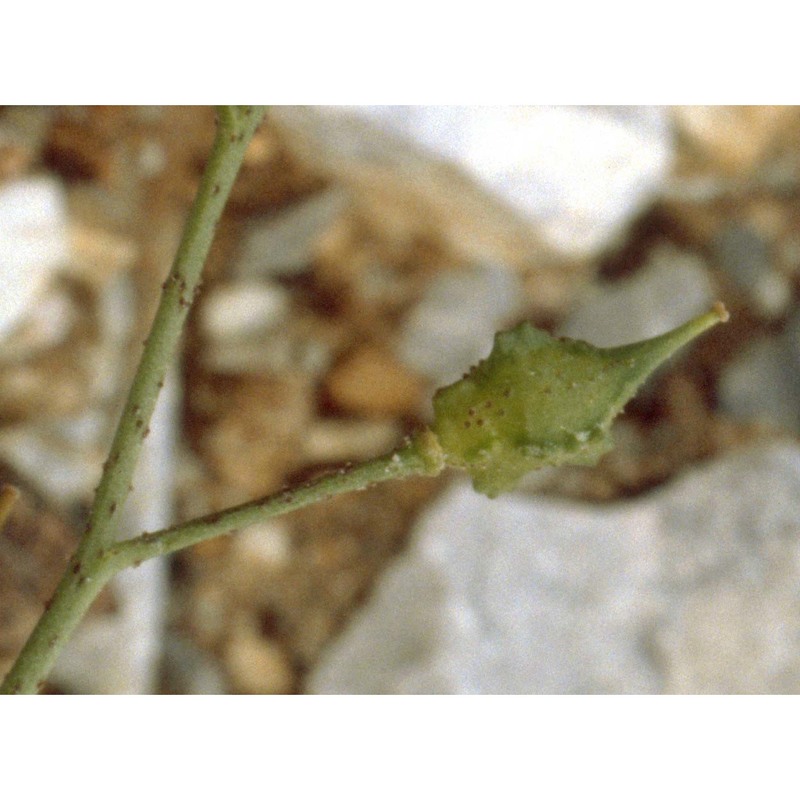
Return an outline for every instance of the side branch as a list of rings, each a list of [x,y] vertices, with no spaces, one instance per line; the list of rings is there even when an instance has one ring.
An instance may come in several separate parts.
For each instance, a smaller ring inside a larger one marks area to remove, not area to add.
[[[203,541],[303,507],[342,493],[365,489],[380,482],[415,475],[437,475],[445,465],[437,440],[431,432],[425,431],[409,441],[399,450],[367,462],[325,474],[306,484],[168,528],[114,544],[102,554],[103,567],[114,573],[154,557],[166,555]]]

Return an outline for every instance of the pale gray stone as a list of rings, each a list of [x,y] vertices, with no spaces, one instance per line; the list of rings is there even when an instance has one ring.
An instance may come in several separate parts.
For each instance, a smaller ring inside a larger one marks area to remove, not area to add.
[[[307,685],[314,693],[585,693],[752,692],[792,693],[800,691],[800,510],[795,502],[800,490],[800,449],[795,443],[775,443],[749,449],[705,465],[641,499],[602,507],[513,494],[493,501],[474,493],[463,481],[456,482],[418,523],[410,548],[385,574],[368,604],[325,655]]]
[[[164,646],[164,669],[166,686],[165,691],[170,694],[205,695],[220,695],[226,693],[226,682],[219,663],[208,654],[200,649],[188,638],[174,634],[166,636]]]
[[[713,252],[720,265],[730,276],[737,285],[746,292],[754,309],[765,317],[778,317],[787,311],[792,299],[792,288],[789,278],[774,268],[774,256],[770,251],[769,242],[753,228],[744,225],[731,223],[718,234],[713,243]]]
[[[63,343],[76,324],[82,311],[74,300],[64,288],[51,285],[43,290],[29,306],[17,325],[3,337],[2,348],[2,359],[4,363],[21,362],[33,358],[40,353]]]
[[[458,164],[489,190],[536,223],[550,244],[566,255],[579,257],[596,254],[611,243],[629,221],[653,200],[667,179],[673,158],[672,133],[666,111],[657,107],[465,106],[368,106],[355,109],[359,114],[420,144],[438,156]]]
[[[89,374],[87,406],[81,413],[72,417],[58,417],[24,421],[0,428],[0,456],[30,480],[52,500],[67,506],[89,502],[100,477],[102,465],[113,430],[106,406],[119,404],[121,368],[124,363],[134,323],[134,294],[130,279],[126,276],[108,283],[98,294],[97,317],[101,331],[91,358],[92,369]],[[7,339],[3,354],[21,359],[35,352],[35,339],[44,347],[49,337],[44,328],[52,324],[62,328],[85,311],[72,303],[66,304],[66,293],[45,292],[25,319]],[[22,334],[26,328],[35,326],[49,308],[56,315],[66,318],[61,323],[45,323],[23,341]],[[41,385],[41,391],[48,391],[47,376],[32,370],[31,374]],[[60,312],[51,303],[58,297],[65,301]]]
[[[584,293],[571,313],[557,331],[560,335],[587,340],[598,346],[609,347],[637,341],[661,334],[681,324],[696,315],[708,310],[716,298],[713,283],[703,261],[695,255],[664,244],[652,252],[647,263],[632,277],[612,282],[592,284]]]
[[[724,368],[720,376],[717,389],[720,409],[738,418],[760,422],[794,431],[800,430],[800,312],[795,308],[782,333],[761,336],[743,347]]]
[[[435,278],[406,320],[398,344],[398,353],[409,366],[441,386],[454,381],[491,350],[494,333],[506,323],[520,308],[523,297],[521,284],[517,275],[507,268],[489,265],[440,274]]]
[[[28,476],[48,498],[66,506],[90,499],[101,475],[101,458],[98,443],[107,426],[105,416],[90,410],[79,418],[48,421],[34,427],[24,424],[7,426],[0,430],[0,458],[12,465],[20,474]],[[79,443],[79,447],[71,447],[78,437],[73,435],[83,430],[87,434]]]
[[[348,198],[344,191],[333,189],[321,192],[285,210],[251,222],[245,230],[240,253],[234,267],[234,273],[239,277],[246,278],[296,275],[307,269],[313,257],[314,250],[321,235],[344,210]]]
[[[742,349],[724,369],[718,382],[717,392],[719,409],[738,418],[796,430],[800,425],[800,364],[786,336],[765,336],[755,340]]]
[[[57,270],[65,266],[69,258],[66,201],[63,186],[54,178],[40,176],[21,179],[0,186],[0,278],[3,288],[0,298],[0,334],[11,329],[31,307]]]

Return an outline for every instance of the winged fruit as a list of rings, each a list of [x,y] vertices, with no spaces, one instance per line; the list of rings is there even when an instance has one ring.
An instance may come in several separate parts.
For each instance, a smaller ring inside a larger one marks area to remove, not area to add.
[[[510,489],[529,471],[546,465],[593,464],[612,446],[610,431],[611,423],[649,375],[673,353],[708,328],[729,317],[720,302],[712,310],[661,336],[615,348],[599,348],[578,340],[555,338],[526,322],[495,336],[493,351],[458,382],[438,390],[433,399],[434,421],[432,428],[442,447],[447,465],[465,469],[472,478],[475,489],[492,498]]]

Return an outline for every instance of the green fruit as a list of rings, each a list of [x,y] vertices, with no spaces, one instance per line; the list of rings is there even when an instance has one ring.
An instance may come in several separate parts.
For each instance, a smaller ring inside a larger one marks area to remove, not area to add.
[[[471,475],[475,489],[492,498],[512,488],[525,473],[545,465],[592,464],[611,447],[610,424],[649,375],[676,350],[713,325],[728,318],[723,305],[717,304],[712,310],[663,335],[634,344],[612,348],[597,348],[583,341],[553,337],[527,323],[496,335],[492,353],[459,381],[436,392],[433,401],[435,416],[432,428],[442,448],[448,465],[464,469]]]

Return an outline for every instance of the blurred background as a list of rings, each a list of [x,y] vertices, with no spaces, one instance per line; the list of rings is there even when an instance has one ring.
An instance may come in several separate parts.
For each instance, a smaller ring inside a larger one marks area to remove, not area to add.
[[[101,594],[52,675],[46,691],[72,693],[795,693],[800,689],[800,454],[797,440],[800,384],[800,111],[793,107],[278,107],[271,109],[250,147],[218,234],[181,349],[153,422],[120,535],[131,535],[251,499],[329,469],[387,452],[430,419],[430,395],[488,353],[494,331],[524,319],[555,333],[610,346],[659,334],[722,300],[732,317],[659,370],[614,426],[616,446],[596,467],[542,470],[496,501],[475,494],[460,474],[393,483],[339,498],[123,573]],[[7,108],[0,112],[0,477],[23,492],[0,535],[0,674],[7,671],[47,600],[82,530],[124,397],[213,137],[213,110],[170,107]]]

